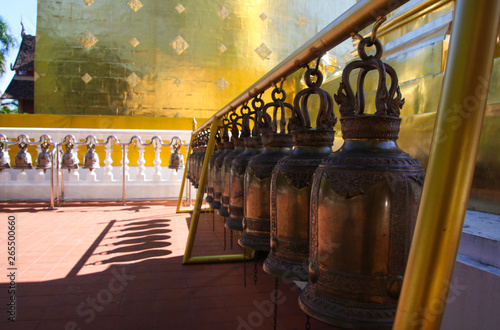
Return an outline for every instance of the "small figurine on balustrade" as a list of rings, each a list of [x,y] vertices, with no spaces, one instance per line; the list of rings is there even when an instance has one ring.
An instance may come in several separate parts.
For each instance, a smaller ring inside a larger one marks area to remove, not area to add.
[[[183,155],[179,152],[181,147],[181,142],[180,138],[176,137],[174,137],[171,142],[170,144],[172,149],[172,153],[170,157],[169,162],[168,168],[173,169],[177,172],[177,170],[182,169],[184,166],[184,160]]]
[[[2,169],[7,169],[11,167],[10,164],[10,158],[8,153],[9,152],[5,150],[6,143],[4,142],[0,142],[0,172],[4,170]]]
[[[87,146],[87,152],[84,157],[84,163],[82,167],[90,170],[91,171],[96,168],[100,168],[99,162],[99,158],[96,152],[95,151],[95,144],[93,143],[88,143]]]
[[[61,169],[68,169],[68,173],[72,169],[78,169],[78,165],[79,161],[77,157],[73,152],[74,144],[70,142],[66,144],[66,152],[63,154],[61,164]]]
[[[26,151],[28,146],[26,142],[22,142],[20,143],[19,144],[19,151],[17,155],[16,153],[14,164],[14,168],[23,170],[26,169],[32,169],[32,159],[30,154]]]
[[[47,169],[50,169],[52,165],[52,156],[48,150],[49,149],[49,145],[46,141],[40,145],[40,146],[42,150],[39,154],[37,158],[37,164],[36,169],[41,169],[45,173]]]

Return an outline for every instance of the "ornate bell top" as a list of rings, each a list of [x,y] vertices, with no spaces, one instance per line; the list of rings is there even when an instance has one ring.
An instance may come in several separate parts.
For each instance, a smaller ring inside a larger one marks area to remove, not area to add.
[[[367,56],[365,49],[366,46],[372,46],[370,38],[364,38],[359,42],[358,51],[361,60],[351,62],[345,68],[342,75],[342,81],[339,86],[338,93],[334,96],[335,100],[340,107],[339,109],[341,117],[341,128],[344,139],[370,139],[397,140],[400,127],[400,110],[404,103],[398,84],[398,79],[394,69],[389,65],[380,60],[383,52],[382,44],[376,38],[373,44],[376,48],[375,55]],[[376,110],[374,114],[364,114],[365,105],[364,82],[367,73],[373,70],[377,70],[379,74],[378,86],[376,91],[375,106]],[[357,81],[357,91],[355,95],[349,83],[349,79],[350,73],[355,69],[360,69]],[[391,80],[390,89],[387,88],[386,79],[386,74],[390,76]]]
[[[333,110],[333,99],[327,92],[320,88],[323,80],[323,76],[320,70],[317,68],[308,68],[304,75],[305,82],[308,87],[297,94],[294,100],[294,106],[292,110],[292,116],[289,122],[289,126],[292,132],[293,138],[293,142],[296,147],[330,147],[333,145],[334,135],[333,127],[337,120],[334,115]],[[309,97],[314,94],[318,95],[320,101],[317,119],[316,120],[316,128],[312,128],[309,114],[309,110],[307,105]],[[315,76],[315,81],[312,80]]]
[[[282,87],[278,87],[276,86],[271,95],[273,101],[266,104],[262,109],[262,113],[257,122],[262,134],[262,142],[265,148],[293,148],[292,136],[286,132],[289,131],[289,127],[287,128],[285,110],[287,108],[293,112],[293,106],[290,104],[285,102],[286,94]],[[271,115],[267,112],[271,107],[272,108]]]

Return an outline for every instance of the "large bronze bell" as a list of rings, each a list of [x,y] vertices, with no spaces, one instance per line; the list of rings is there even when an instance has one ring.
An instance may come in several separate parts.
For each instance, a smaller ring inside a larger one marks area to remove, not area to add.
[[[234,147],[234,149],[224,157],[223,162],[221,169],[221,180],[222,188],[221,186],[222,193],[221,202],[221,206],[218,211],[219,215],[225,217],[229,217],[229,204],[231,188],[230,184],[231,170],[233,160],[240,154],[244,151],[244,139],[239,137],[240,133],[241,122],[242,116],[240,116],[234,112],[232,112],[229,117],[231,121],[232,125],[231,132],[231,137]]]
[[[209,136],[209,130],[205,130],[200,132],[200,136],[198,148],[198,152],[196,154],[194,158],[194,173],[193,171],[194,177],[194,187],[197,189],[199,186],[205,155],[207,147],[207,144]]]
[[[14,168],[23,170],[27,169],[31,169],[33,168],[32,164],[32,160],[31,156],[27,151],[28,144],[25,142],[20,142],[18,146],[19,146],[19,152],[16,154],[14,162]]]
[[[214,179],[213,170],[215,163],[216,158],[223,152],[223,147],[220,138],[219,132],[217,132],[215,138],[215,142],[214,153],[210,156],[209,161],[207,167],[207,175],[206,196],[205,200],[213,209],[214,195]]]
[[[404,273],[423,183],[424,172],[417,160],[400,150],[396,143],[400,126],[400,110],[404,103],[398,85],[398,79],[393,68],[381,61],[382,47],[379,41],[375,41],[376,55],[368,57],[364,48],[370,39],[366,38],[359,42],[358,51],[361,60],[352,62],[345,67],[338,93],[334,98],[340,107],[341,125],[344,143],[340,149],[323,160],[315,173],[311,195],[311,222],[309,280],[299,299],[300,307],[309,315],[334,326],[352,329],[391,329]],[[377,70],[379,75],[374,114],[365,114],[363,85],[366,74],[372,70]],[[349,83],[350,72],[360,68],[356,96]],[[386,85],[386,72],[391,77],[390,89]]]
[[[93,143],[88,143],[87,146],[87,152],[84,157],[84,160],[82,168],[88,169],[91,171],[96,168],[100,168],[99,162],[99,158],[96,152],[95,151],[95,144]]]
[[[290,128],[292,132],[294,148],[292,154],[281,159],[276,166],[273,173],[271,183],[271,250],[263,265],[264,270],[268,273],[275,276],[293,280],[307,281],[308,277],[310,195],[313,176],[321,160],[330,154],[334,138],[333,126],[336,121],[333,112],[333,100],[327,92],[319,88],[322,82],[322,75],[319,70],[312,68],[305,73],[307,88],[297,94],[294,101],[294,107],[284,102],[286,98],[285,92],[281,90],[282,98],[276,100],[291,109]],[[307,99],[314,94],[320,95],[320,102],[316,124],[316,128],[311,127],[307,105]],[[316,77],[314,84],[311,77]]]
[[[242,130],[241,135],[244,142],[245,150],[241,153],[233,160],[230,173],[230,181],[229,216],[225,224],[225,227],[232,230],[242,231],[243,229],[242,221],[244,216],[244,176],[248,163],[252,158],[263,150],[261,137],[259,133],[259,127],[255,124],[257,116],[257,112],[254,108],[252,112],[246,105],[242,107],[242,114],[243,118],[242,123]],[[254,123],[252,132],[250,130],[250,123],[252,120]],[[256,102],[255,98],[252,103]]]
[[[213,199],[212,208],[217,209],[221,208],[222,196],[222,166],[225,156],[233,150],[234,150],[234,145],[229,139],[228,128],[229,130],[229,121],[227,118],[223,118],[222,152],[217,157],[214,162],[213,172],[214,188],[214,195]]]
[[[71,141],[66,144],[66,152],[63,154],[61,162],[61,169],[68,169],[68,173],[71,169],[78,169],[79,160],[78,160],[77,156],[73,151],[74,145]]]
[[[52,156],[50,152],[48,150],[50,146],[47,142],[40,143],[41,151],[38,155],[37,160],[37,164],[36,169],[44,170],[42,171],[45,172],[46,170],[51,168],[52,164]]]
[[[281,118],[277,126],[277,119],[278,113],[275,108],[273,119],[266,113],[267,105],[262,110],[262,115],[257,121],[260,126],[264,150],[260,153],[252,158],[247,166],[244,179],[244,187],[245,203],[243,223],[243,232],[238,241],[241,246],[258,251],[269,251],[270,247],[270,213],[271,209],[270,200],[270,191],[271,175],[274,168],[280,159],[290,154],[292,150],[292,136],[286,133],[284,109],[282,109]]]
[[[11,167],[10,164],[10,157],[7,150],[5,150],[6,142],[0,142],[0,173],[3,169],[7,169]]]
[[[172,169],[176,171],[183,168],[184,166],[184,160],[183,155],[179,152],[182,144],[182,142],[180,138],[176,136],[174,136],[171,141],[170,144],[172,151],[171,155],[170,155],[168,168]]]

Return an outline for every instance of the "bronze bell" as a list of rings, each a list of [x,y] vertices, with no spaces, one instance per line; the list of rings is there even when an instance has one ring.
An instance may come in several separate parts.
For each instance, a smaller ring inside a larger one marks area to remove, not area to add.
[[[14,168],[17,169],[32,169],[32,160],[31,155],[27,152],[27,148],[28,146],[26,142],[23,142],[19,143],[19,152],[16,154],[14,162]]]
[[[183,155],[179,152],[181,147],[182,142],[180,138],[176,136],[174,136],[171,141],[170,146],[171,144],[172,151],[171,155],[169,159],[169,163],[168,168],[173,169],[176,171],[183,168],[184,166],[184,160]]]
[[[334,326],[352,329],[391,329],[393,322],[418,209],[424,176],[424,172],[419,162],[400,150],[396,143],[400,127],[400,110],[404,104],[398,85],[398,79],[393,68],[381,61],[382,47],[379,41],[375,41],[376,55],[367,57],[364,48],[371,39],[365,38],[359,42],[358,53],[361,59],[350,63],[344,69],[340,86],[335,100],[340,106],[341,126],[344,142],[341,148],[323,160],[315,173],[311,194],[311,224],[309,266],[309,281],[299,297],[300,307],[309,315]],[[379,72],[378,86],[375,97],[375,114],[365,114],[363,85],[366,74],[373,69]],[[349,76],[353,69],[360,69],[356,96],[351,88]],[[386,72],[390,77],[390,89],[386,85]]]
[[[241,119],[243,118],[234,112],[232,112],[229,116],[231,123],[231,132],[232,134],[231,139],[234,147],[233,150],[224,157],[221,169],[221,189],[222,193],[221,200],[221,206],[218,211],[219,215],[225,217],[229,217],[229,202],[231,190],[232,189],[230,185],[231,169],[232,163],[235,158],[244,151],[244,143],[243,138],[238,137],[240,136]]]
[[[230,183],[229,208],[229,216],[225,224],[225,227],[232,230],[242,231],[243,229],[242,221],[244,216],[244,175],[249,161],[263,150],[261,137],[258,129],[258,125],[253,125],[253,132],[250,131],[250,121],[256,122],[257,113],[255,109],[252,111],[245,105],[241,109],[242,115],[242,129],[241,136],[244,142],[245,150],[241,153],[233,160],[230,173]]]
[[[0,173],[3,169],[7,169],[11,167],[10,164],[10,157],[8,153],[9,152],[5,150],[6,142],[0,142]]]
[[[284,91],[280,91],[281,99],[276,98],[275,102],[280,103],[292,110],[292,116],[289,121],[290,128],[292,132],[294,148],[292,154],[281,159],[276,166],[273,173],[271,183],[271,235],[270,240],[271,250],[263,265],[264,270],[271,275],[292,280],[307,281],[308,277],[310,195],[313,176],[321,160],[330,154],[334,138],[333,126],[336,121],[333,112],[333,100],[329,94],[320,88],[323,78],[321,71],[313,68],[305,72],[307,88],[297,94],[294,101],[294,107],[284,102],[286,95]],[[316,124],[316,128],[311,127],[307,105],[303,100],[307,100],[313,93],[321,96]],[[314,84],[311,77],[316,77]]]
[[[214,200],[214,180],[213,171],[215,160],[219,155],[223,152],[222,147],[220,140],[219,132],[217,132],[215,138],[215,146],[214,153],[210,156],[209,161],[207,167],[207,175],[206,196],[205,201],[211,205]]]
[[[84,157],[84,160],[82,168],[88,169],[91,171],[96,168],[100,168],[99,162],[99,158],[96,152],[95,151],[95,144],[91,142],[87,144],[87,152]]]
[[[49,149],[49,145],[47,142],[43,142],[40,146],[41,147],[41,151],[38,155],[37,160],[37,164],[36,169],[41,169],[45,172],[47,171],[46,170],[51,168],[52,164],[52,156],[50,152],[47,150]]]
[[[228,131],[230,123],[226,116],[223,120],[222,151],[219,156],[215,159],[214,164],[213,170],[214,190],[214,195],[213,199],[212,208],[216,209],[220,209],[222,202],[222,191],[223,187],[222,178],[222,169],[223,161],[226,155],[230,153],[234,148],[233,142],[229,141],[229,136]]]
[[[244,190],[245,202],[243,224],[243,232],[238,241],[240,245],[257,251],[269,251],[270,247],[270,214],[271,210],[270,199],[270,191],[271,175],[274,168],[280,159],[290,154],[292,150],[292,136],[286,133],[284,110],[281,114],[278,128],[277,121],[277,112],[275,109],[273,119],[266,113],[267,105],[262,109],[261,116],[257,117],[257,122],[260,127],[264,149],[261,153],[253,157],[247,165],[244,180]]]
[[[74,145],[71,141],[66,144],[66,152],[63,154],[61,162],[61,169],[68,169],[68,173],[71,169],[78,169],[78,165],[79,161],[77,157],[73,152]]]

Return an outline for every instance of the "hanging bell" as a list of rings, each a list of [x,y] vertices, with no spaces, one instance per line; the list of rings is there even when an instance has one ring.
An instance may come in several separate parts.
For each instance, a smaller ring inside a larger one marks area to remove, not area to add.
[[[10,157],[7,151],[5,150],[6,142],[0,142],[0,173],[3,169],[7,169],[11,167],[10,164]]]
[[[244,216],[244,175],[249,161],[256,155],[263,151],[262,140],[258,129],[258,125],[255,125],[257,114],[257,110],[250,111],[247,105],[244,105],[241,110],[242,114],[242,129],[241,136],[243,139],[245,148],[243,152],[236,156],[232,163],[230,173],[230,183],[229,208],[229,216],[225,224],[225,227],[231,230],[243,231],[242,221]],[[254,121],[253,132],[250,131],[250,121]]]
[[[381,61],[382,47],[379,41],[375,40],[376,56],[367,56],[364,48],[371,39],[365,38],[359,42],[358,53],[361,59],[350,63],[344,69],[340,86],[335,100],[339,105],[341,128],[344,142],[341,148],[323,160],[315,173],[311,191],[311,224],[309,266],[309,281],[299,297],[300,307],[309,315],[334,326],[352,329],[391,329],[398,299],[403,279],[424,178],[424,172],[418,161],[401,151],[396,143],[400,127],[400,110],[404,104],[398,85],[398,79],[393,68]],[[377,70],[379,74],[378,86],[375,97],[375,114],[365,114],[364,82],[367,72]],[[350,84],[350,72],[360,68],[355,96]],[[386,84],[386,72],[390,77],[390,89]]]
[[[184,166],[184,160],[183,155],[179,152],[181,147],[182,142],[180,138],[175,136],[174,138],[173,136],[171,143],[170,143],[172,150],[171,157],[170,155],[168,168],[173,169],[176,171],[183,168]]]
[[[69,141],[66,145],[66,152],[63,154],[61,164],[61,169],[68,169],[68,173],[71,169],[78,169],[78,165],[79,161],[75,153],[73,153],[74,144],[70,142]]]
[[[46,172],[46,170],[51,168],[52,164],[52,155],[48,152],[49,146],[48,142],[44,142],[39,146],[41,147],[41,151],[38,155],[37,160],[37,164],[36,169],[40,169],[44,172]]]
[[[257,118],[257,122],[260,127],[264,149],[261,153],[253,157],[247,165],[244,180],[244,190],[245,202],[243,224],[243,232],[238,241],[241,246],[258,251],[269,251],[270,247],[270,214],[271,210],[270,199],[270,191],[271,175],[274,168],[280,159],[290,154],[292,150],[292,136],[286,133],[284,110],[282,113],[279,123],[280,130],[278,133],[277,117],[278,113],[275,108],[273,119],[266,112],[267,108],[273,104],[263,106],[260,118]]]
[[[274,102],[280,103],[292,110],[292,116],[289,120],[293,138],[294,149],[292,154],[281,159],[274,170],[271,182],[271,235],[270,240],[271,250],[263,265],[264,270],[269,274],[291,280],[307,281],[308,275],[310,194],[313,175],[321,160],[330,154],[334,138],[333,126],[336,121],[333,112],[333,100],[329,94],[320,88],[323,77],[320,70],[312,68],[305,73],[307,88],[297,94],[294,101],[294,107],[283,101],[287,98],[285,92],[281,90],[282,97]],[[307,105],[307,99],[314,94],[319,95],[320,102],[316,124],[316,128],[311,127]],[[312,77],[316,77],[315,82],[312,82]]]
[[[32,160],[31,155],[27,152],[27,148],[28,146],[26,142],[23,142],[19,143],[19,152],[16,154],[14,162],[14,168],[17,169],[32,169]]]
[[[82,168],[88,169],[91,171],[96,168],[100,168],[99,162],[99,158],[96,152],[95,151],[95,144],[93,143],[88,143],[87,146],[87,152],[84,157],[84,162]]]
[[[222,187],[223,189],[222,180],[222,167],[225,156],[231,152],[234,148],[233,142],[229,141],[228,129],[229,125],[229,121],[227,118],[223,118],[223,132],[221,150],[223,151],[216,158],[214,162],[213,170],[214,194],[213,199],[212,208],[216,209],[220,209],[222,202]]]
[[[218,211],[219,215],[225,217],[229,217],[229,203],[231,188],[230,184],[231,170],[233,160],[240,154],[244,151],[244,143],[243,138],[240,138],[241,117],[233,111],[229,116],[231,123],[231,130],[232,134],[231,139],[234,147],[233,150],[224,157],[221,169],[221,189],[222,193],[221,202],[221,206]]]
[[[207,175],[206,196],[205,201],[211,205],[214,201],[214,181],[213,170],[216,158],[223,152],[222,148],[222,144],[220,140],[219,132],[217,132],[215,138],[215,144],[214,153],[210,156],[209,161],[207,167]]]

